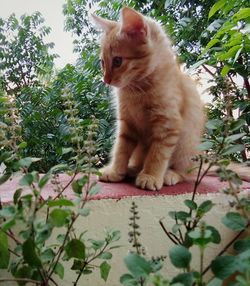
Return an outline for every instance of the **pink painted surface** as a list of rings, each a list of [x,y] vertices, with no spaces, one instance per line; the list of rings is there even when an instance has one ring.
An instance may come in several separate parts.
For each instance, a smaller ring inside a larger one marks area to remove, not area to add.
[[[139,189],[134,186],[133,182],[109,183],[98,182],[98,185],[100,185],[100,193],[94,196],[90,197],[90,199],[114,199],[118,200],[125,197],[138,196],[174,196],[192,192],[194,187],[194,183],[188,182],[178,184],[174,186],[164,186],[161,190],[157,192],[147,191]],[[227,183],[220,182],[218,178],[214,177],[205,177],[202,182],[198,189],[198,193],[203,194],[212,193],[220,192],[223,188],[227,187]],[[0,197],[2,202],[5,203],[11,202],[13,199],[13,195],[16,189],[21,188],[19,184],[20,178],[16,176],[7,182],[0,186]],[[54,186],[50,183],[48,183],[41,193],[44,198],[53,197],[57,196],[53,190]],[[66,186],[70,179],[70,176],[62,174],[58,177],[62,186]],[[74,193],[70,186],[64,191],[64,195],[71,199],[75,197]],[[250,190],[250,183],[243,182],[242,189],[246,189]],[[27,188],[22,187],[25,193],[30,191]],[[93,177],[90,181],[95,182],[96,179]]]

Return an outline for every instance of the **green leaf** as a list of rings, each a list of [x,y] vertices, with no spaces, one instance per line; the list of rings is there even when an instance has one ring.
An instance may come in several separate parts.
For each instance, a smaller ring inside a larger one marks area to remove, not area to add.
[[[180,245],[177,245],[170,249],[169,254],[170,259],[173,265],[177,268],[186,268],[189,266],[192,256],[189,250],[185,247]]]
[[[188,208],[192,210],[196,210],[197,209],[197,205],[194,201],[190,200],[188,200],[188,199],[184,201],[184,203]]]
[[[89,215],[90,211],[90,208],[85,207],[81,209],[78,209],[77,211],[80,215],[85,217]]]
[[[50,172],[55,173],[64,171],[68,170],[69,166],[66,164],[59,164],[55,166],[53,166],[50,170]]]
[[[59,199],[55,200],[51,200],[47,202],[47,203],[49,207],[60,206],[74,206],[74,204],[71,200],[65,199]]]
[[[45,186],[50,179],[51,175],[51,173],[48,173],[46,174],[39,180],[38,187],[41,189]]]
[[[184,222],[186,222],[189,217],[190,219],[190,214],[186,212],[182,211],[174,212],[176,211],[173,211],[169,212],[169,215],[171,218],[180,220]]]
[[[132,275],[130,274],[125,274],[121,276],[120,279],[120,283],[124,285],[125,286],[136,286],[138,285],[136,281]]]
[[[101,253],[98,257],[98,258],[106,260],[108,260],[112,258],[112,253],[108,252],[105,252]]]
[[[27,158],[23,158],[18,161],[18,166],[20,167],[24,167],[29,168],[32,163],[35,162],[42,160],[40,159],[42,158],[38,158],[26,157]]]
[[[211,210],[214,205],[211,200],[207,200],[207,201],[202,202],[198,208],[197,211],[197,215],[198,217],[202,217],[203,215]]]
[[[80,185],[78,180],[76,180],[71,184],[73,191],[77,194],[82,194],[82,188],[84,188]]]
[[[245,229],[247,225],[247,220],[240,215],[239,213],[233,212],[228,212],[222,219],[223,224],[229,228],[235,231],[241,231]]]
[[[237,21],[250,17],[250,8],[241,8],[238,12],[233,15],[233,19],[234,17]]]
[[[231,143],[241,138],[247,134],[245,133],[237,133],[239,134],[234,134],[229,136],[226,138],[226,142]]]
[[[71,268],[73,270],[81,270],[84,264],[84,261],[82,260],[78,260],[74,259],[73,264]]]
[[[211,149],[213,146],[215,144],[211,141],[205,141],[206,142],[202,142],[200,145],[199,143],[198,149],[202,151],[206,151]]]
[[[11,178],[12,173],[6,173],[1,176],[0,177],[0,185],[4,183],[9,180],[10,176]]]
[[[33,240],[30,238],[29,238],[23,243],[22,247],[23,255],[24,260],[32,267],[41,267],[42,264],[40,259],[36,252],[35,248],[35,244]]]
[[[223,121],[218,119],[211,119],[213,120],[208,120],[206,124],[206,128],[214,130],[212,129],[216,129],[222,126],[223,126]]]
[[[100,193],[101,187],[99,184],[97,184],[93,185],[90,189],[88,194],[90,195],[88,196],[93,196],[99,193]]]
[[[21,142],[18,146],[19,149],[25,149],[27,146],[27,142],[23,141],[24,142]]]
[[[68,243],[65,247],[65,251],[69,259],[70,258],[85,259],[85,246],[82,241],[81,241],[77,239],[73,239],[68,242]]]
[[[212,261],[211,266],[212,271],[216,277],[223,280],[227,278],[236,272],[236,271],[240,270],[239,267],[240,267],[238,258],[234,256],[219,256],[214,260]]]
[[[56,227],[61,227],[68,223],[69,212],[65,210],[61,209],[55,209],[49,214],[49,218],[52,225]]]
[[[100,271],[101,277],[106,283],[111,267],[105,260],[100,266]]]
[[[58,262],[56,265],[54,272],[56,274],[62,279],[64,278],[64,266],[60,263]]]
[[[212,231],[206,229],[202,231],[200,230],[202,229],[196,229],[194,230],[189,232],[188,235],[191,239],[192,238],[193,243],[197,245],[202,248],[204,248],[207,244],[211,242],[212,238]]]
[[[211,279],[207,285],[208,286],[220,286],[224,283],[223,282],[222,280],[217,278],[213,278],[212,281]]]
[[[47,249],[43,252],[41,253],[40,258],[43,264],[46,263],[51,262],[55,256],[55,254],[52,249],[48,248],[50,249]]]
[[[104,240],[90,240],[91,244],[92,244],[92,248],[95,250],[96,250],[100,249],[104,246],[105,242]]]
[[[225,5],[226,1],[227,0],[221,0],[217,2],[211,7],[211,8],[209,12],[208,18],[210,18]]]
[[[23,186],[30,186],[34,181],[34,176],[30,173],[28,173],[24,175],[19,182],[20,185]]]
[[[8,239],[7,234],[0,230],[0,269],[7,269],[9,264],[10,258],[10,253],[8,249]]]
[[[225,155],[228,155],[243,151],[244,149],[245,151],[245,146],[242,144],[236,144],[238,145],[234,145],[225,149],[225,151],[221,154]]]
[[[14,219],[10,219],[8,220],[7,220],[3,223],[1,224],[1,228],[3,231],[7,231],[8,230],[14,226],[15,226],[16,222],[16,220]]]
[[[202,52],[200,56],[201,57],[211,48],[216,44],[220,42],[220,40],[216,38],[215,38],[211,40],[210,39],[210,43],[209,41],[206,47]]]
[[[215,227],[211,226],[206,226],[206,229],[210,230],[212,234],[211,237],[211,242],[216,243],[214,244],[219,244],[221,241],[221,237],[219,232]]]
[[[239,252],[242,252],[250,249],[250,236],[249,238],[238,240],[234,243],[234,249]]]
[[[15,207],[12,205],[8,206],[4,206],[0,211],[0,217],[9,218],[13,218],[14,214],[15,216],[16,211]]]
[[[60,154],[61,155],[63,155],[71,152],[75,150],[71,147],[67,147],[69,148],[62,148]]]
[[[238,130],[247,123],[246,122],[244,119],[239,119],[235,121],[233,121],[230,125],[230,129],[232,132]]]
[[[231,70],[232,66],[231,66],[227,64],[225,64],[221,71],[221,75],[224,77],[227,75],[230,70]]]
[[[186,286],[192,286],[193,282],[193,277],[192,273],[182,273],[174,277],[171,283],[171,285],[174,283],[180,283]]]
[[[218,60],[222,61],[230,59],[235,57],[238,51],[238,50],[242,49],[242,46],[241,45],[237,45],[232,47],[226,52],[222,52],[219,54],[218,54],[217,58],[218,56]]]
[[[19,189],[16,190],[13,196],[14,205],[15,203],[16,205],[20,197],[23,190],[19,188]]]
[[[148,276],[152,271],[152,269],[150,263],[145,258],[135,253],[130,253],[130,254],[126,256],[124,260],[125,264],[132,275],[136,278],[144,278]]]

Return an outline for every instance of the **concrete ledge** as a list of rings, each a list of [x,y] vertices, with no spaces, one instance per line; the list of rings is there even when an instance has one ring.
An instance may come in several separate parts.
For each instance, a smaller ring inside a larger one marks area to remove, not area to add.
[[[130,231],[129,220],[131,214],[129,211],[132,201],[138,205],[140,230],[141,234],[140,238],[140,242],[145,246],[148,257],[152,256],[167,255],[169,250],[174,244],[167,238],[159,224],[159,220],[163,220],[165,227],[170,230],[174,222],[168,215],[168,211],[178,211],[183,210],[187,211],[187,207],[182,203],[186,199],[191,199],[194,183],[181,183],[174,186],[164,187],[160,192],[150,192],[141,190],[134,187],[133,183],[129,182],[112,184],[108,183],[98,183],[101,187],[101,193],[91,198],[88,204],[91,214],[87,217],[80,217],[75,226],[75,230],[81,232],[87,229],[86,238],[101,239],[104,237],[104,228],[121,230],[121,240],[116,243],[122,246],[112,251],[113,257],[109,263],[112,265],[108,281],[105,283],[100,277],[98,269],[93,274],[85,276],[80,280],[79,285],[110,286],[120,286],[119,277],[127,271],[123,260],[132,246],[128,243],[128,232]],[[205,177],[198,190],[196,201],[199,204],[206,200],[212,200],[215,204],[212,211],[208,213],[204,219],[209,224],[219,229],[223,239],[219,245],[213,244],[206,250],[205,257],[205,268],[213,258],[219,253],[236,234],[227,228],[221,223],[221,219],[227,211],[231,210],[228,200],[231,198],[221,192],[228,184],[220,182],[216,177]],[[12,201],[13,194],[19,186],[20,177],[14,177],[11,181],[0,186],[0,195],[2,202],[7,203]],[[71,264],[63,262],[67,270],[63,281],[54,276],[59,286],[65,286],[72,285],[72,281],[76,279],[74,272],[69,271]],[[176,275],[179,271],[171,265],[169,258],[168,256],[161,272],[166,277],[170,278]],[[195,270],[199,269],[199,252],[197,246],[192,246],[191,250],[193,257],[191,268]],[[53,184],[48,184],[42,192],[43,197],[53,196]],[[246,196],[250,195],[250,183],[243,183],[242,188],[244,190],[241,195]],[[64,186],[69,182],[70,177],[65,175],[60,175],[59,179]],[[74,198],[74,193],[69,187],[64,193],[69,198]],[[5,271],[0,270],[0,277],[8,277],[9,273]],[[16,234],[21,229],[19,224],[13,230]],[[55,238],[51,237],[49,243],[54,243]],[[6,286],[12,286],[12,283],[5,283]],[[41,215],[46,215],[45,211]]]
[[[188,182],[180,183],[174,186],[165,186],[159,191],[154,191],[156,192],[142,190],[135,187],[134,183],[130,181],[130,182],[113,183],[109,183],[97,182],[100,186],[100,193],[90,198],[95,200],[104,199],[113,199],[117,200],[128,197],[139,196],[176,196],[178,195],[192,193],[194,186],[194,182]],[[212,177],[207,176],[203,180],[198,189],[198,193],[201,194],[216,193],[229,185],[225,182],[220,182],[217,177]],[[7,182],[0,186],[0,196],[2,203],[7,203],[12,201],[15,190],[21,187],[19,184],[20,178],[19,176],[15,176]],[[57,194],[53,192],[54,186],[53,184],[49,182],[42,191],[43,198],[53,197]],[[62,186],[66,186],[69,181],[71,177],[65,174],[60,174],[58,178]],[[75,197],[74,193],[70,186],[64,191],[64,195],[70,199]],[[243,182],[242,186],[242,190],[250,189],[250,182]],[[93,176],[90,180],[94,181],[97,179]],[[28,192],[27,186],[22,188]],[[77,178],[81,177],[81,175],[78,175]]]

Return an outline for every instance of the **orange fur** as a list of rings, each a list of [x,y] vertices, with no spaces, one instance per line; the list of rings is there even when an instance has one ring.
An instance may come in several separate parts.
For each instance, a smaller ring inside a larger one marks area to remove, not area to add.
[[[197,147],[203,130],[204,122],[203,106],[193,81],[181,72],[171,47],[170,41],[159,24],[153,20],[138,13],[132,9],[126,7],[121,10],[121,20],[117,22],[107,20],[93,15],[94,20],[105,32],[101,42],[101,56],[103,67],[104,81],[114,87],[115,98],[117,105],[117,135],[110,164],[102,170],[101,180],[113,182],[121,181],[127,174],[131,174],[131,170],[136,172],[136,185],[141,188],[151,190],[159,190],[163,184],[172,185],[181,181],[187,177],[187,170],[192,167],[192,157],[198,153]],[[114,67],[113,61],[115,57],[123,58],[120,67]]]

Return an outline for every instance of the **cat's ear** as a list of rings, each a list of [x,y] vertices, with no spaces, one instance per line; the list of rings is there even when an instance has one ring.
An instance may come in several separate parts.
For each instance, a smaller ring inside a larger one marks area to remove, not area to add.
[[[134,39],[143,40],[145,40],[147,35],[147,25],[145,22],[143,15],[128,7],[124,7],[121,11],[121,33],[124,33],[130,37]]]
[[[104,32],[108,33],[118,24],[114,21],[108,20],[98,16],[94,14],[91,14],[91,16],[96,25],[101,28]]]

